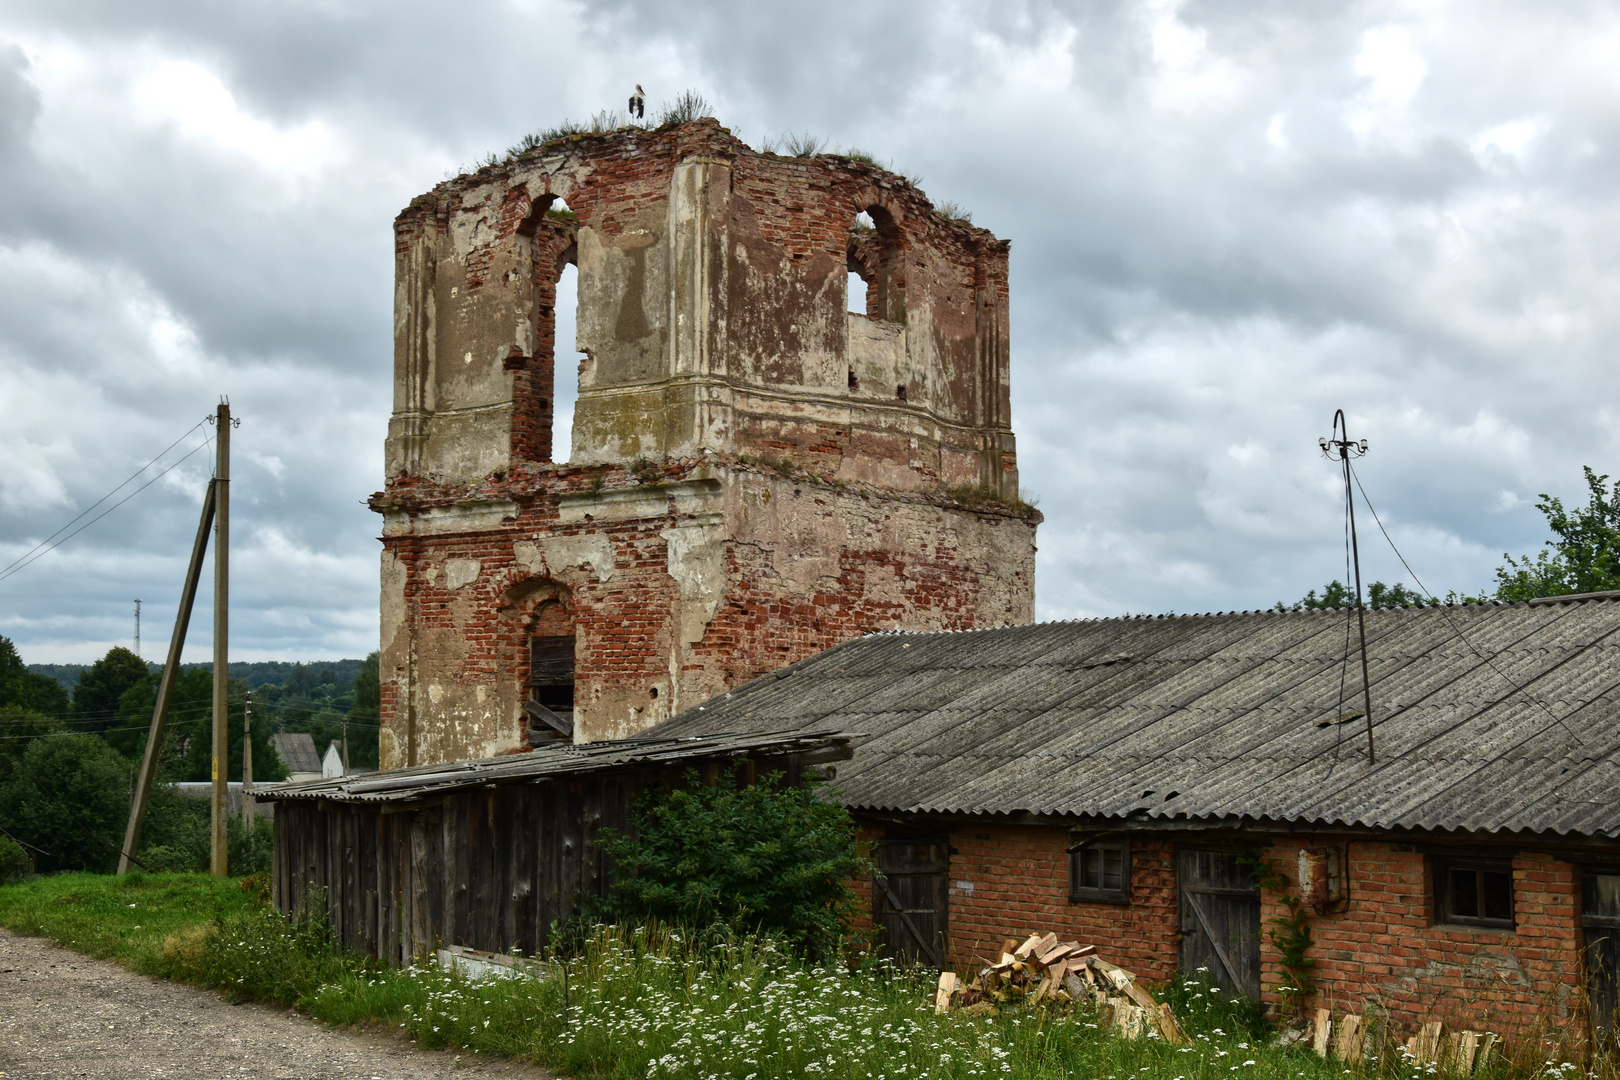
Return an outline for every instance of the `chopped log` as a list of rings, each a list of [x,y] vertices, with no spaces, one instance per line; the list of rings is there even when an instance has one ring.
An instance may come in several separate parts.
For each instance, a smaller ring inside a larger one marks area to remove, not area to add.
[[[1023,960],[1039,949],[1056,943],[1056,934],[1045,934],[1033,933],[1012,952],[1016,959]]]
[[[1083,947],[1074,942],[1053,943],[1046,948],[1038,948],[1035,953],[1035,959],[1043,965],[1049,965],[1060,959],[1079,953]],[[1048,935],[1048,937],[1055,937],[1055,935]]]
[[[1297,1044],[1310,1042],[1311,1038],[1312,1024],[1310,1020],[1303,1017],[1294,1017],[1283,1026],[1278,1035],[1276,1043],[1277,1048],[1286,1048]]]
[[[1478,1043],[1478,1034],[1471,1031],[1454,1031],[1447,1037],[1445,1057],[1448,1071],[1465,1076],[1471,1074]]]
[[[1188,1042],[1188,1038],[1177,1022],[1168,1003],[1161,1003],[1157,1012],[1158,1024],[1160,1035],[1167,1043],[1178,1044]]]
[[[1319,1007],[1316,1011],[1313,1026],[1313,1049],[1318,1056],[1327,1058],[1332,1028],[1330,1011]]]
[[[1486,1066],[1491,1062],[1498,1044],[1498,1036],[1494,1033],[1481,1033],[1477,1039],[1476,1050],[1474,1058],[1474,1069],[1478,1070]]]
[[[953,970],[940,973],[935,999],[935,1013],[944,1013],[949,1011],[953,997],[958,991],[958,976]]]
[[[1134,980],[1127,980],[1125,984],[1121,989],[1136,1005],[1156,1015],[1159,1010],[1158,1002],[1145,990],[1140,987]]]
[[[1348,1064],[1357,1064],[1362,1060],[1364,1044],[1363,1017],[1357,1014],[1346,1014],[1340,1018],[1333,1043],[1334,1050],[1333,1056]]]
[[[1424,1023],[1409,1045],[1412,1055],[1417,1062],[1424,1064],[1438,1063],[1443,1040],[1444,1026],[1442,1021],[1436,1020]]]
[[[1139,1006],[1128,1002],[1122,1002],[1115,1006],[1115,1025],[1124,1038],[1135,1039],[1144,1037],[1155,1025],[1153,1021],[1156,1016]]]
[[[1134,981],[1131,974],[1123,969],[1111,965],[1100,970],[1107,980],[1115,989],[1122,991]]]

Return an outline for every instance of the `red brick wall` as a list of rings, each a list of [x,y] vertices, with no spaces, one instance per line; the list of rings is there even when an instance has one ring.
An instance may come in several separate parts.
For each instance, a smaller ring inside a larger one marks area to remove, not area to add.
[[[767,470],[726,470],[727,500],[751,506],[722,543],[713,613],[682,643],[682,585],[672,575],[668,531],[686,522],[671,502],[667,516],[563,523],[557,494],[571,492],[657,491],[626,470],[565,468],[484,484],[478,495],[522,503],[518,515],[487,532],[386,536],[385,546],[403,568],[403,619],[384,648],[383,759],[392,768],[408,760],[406,712],[400,693],[413,655],[418,692],[417,761],[456,760],[524,748],[522,698],[527,682],[527,637],[548,631],[534,625],[536,610],[553,600],[569,611],[576,636],[576,722],[589,740],[632,734],[733,686],[864,633],[895,628],[956,630],[1028,620],[1016,601],[1032,596],[1031,568],[998,554],[992,542],[973,542],[977,529],[1027,554],[1033,523],[993,508],[972,512],[905,497],[847,490],[802,479],[786,481]],[[605,541],[611,565],[523,565],[517,545],[573,540]],[[477,561],[472,581],[451,580],[451,563]],[[665,463],[664,479],[679,479],[692,472],[692,463]]]
[[[1441,1019],[1452,1029],[1490,1030],[1509,1038],[1543,1034],[1542,1027],[1579,1030],[1583,972],[1578,869],[1535,851],[1514,858],[1516,927],[1510,931],[1435,923],[1426,856],[1405,845],[1357,840],[1349,844],[1348,904],[1338,913],[1310,915],[1317,994],[1308,1004],[1336,1012],[1389,1014],[1404,1037],[1426,1020]],[[1004,939],[1044,930],[1095,945],[1104,957],[1151,980],[1169,980],[1178,967],[1175,843],[1147,835],[1132,837],[1132,899],[1128,905],[1068,901],[1068,831],[1060,827],[967,824],[952,834],[950,922],[954,962],[969,968],[992,956]],[[1262,893],[1262,982],[1265,1003],[1276,1008],[1283,978],[1269,920],[1286,912],[1276,893]],[[1299,842],[1280,837],[1266,852],[1295,884]]]
[[[952,858],[950,922],[954,955],[959,963],[970,964],[998,949],[1004,938],[1041,931],[1095,945],[1105,958],[1150,980],[1170,979],[1177,964],[1175,876],[1175,857],[1171,844],[1150,838],[1132,841],[1132,892],[1130,904],[1069,901],[1068,832],[1062,827],[987,826],[968,828],[953,834],[952,841],[959,853]]]
[[[1443,1019],[1450,1027],[1528,1035],[1540,1020],[1569,1021],[1578,1011],[1582,979],[1579,883],[1577,868],[1539,853],[1525,852],[1514,859],[1516,927],[1512,930],[1436,924],[1428,857],[1406,845],[1354,841],[1349,846],[1348,904],[1342,913],[1310,916],[1318,992],[1313,1006],[1365,1014],[1369,1009],[1392,1014],[1409,1030],[1426,1019]],[[1271,895],[1263,897],[1263,979],[1268,1003],[1277,1002],[1277,951],[1265,935],[1270,919],[1283,912],[1282,904]],[[1298,844],[1279,843],[1269,852],[1292,881],[1296,876]]]

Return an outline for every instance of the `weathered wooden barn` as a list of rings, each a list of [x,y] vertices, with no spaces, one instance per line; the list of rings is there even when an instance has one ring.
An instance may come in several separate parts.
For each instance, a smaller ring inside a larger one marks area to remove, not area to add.
[[[1039,929],[1097,944],[1111,959],[1155,980],[1207,967],[1224,987],[1273,1003],[1290,974],[1270,933],[1292,895],[1306,910],[1314,1005],[1351,1012],[1380,1011],[1409,1026],[1435,1016],[1462,1027],[1521,1033],[1539,1022],[1578,1023],[1588,994],[1601,1023],[1615,1009],[1620,903],[1620,594],[1524,604],[1386,610],[1367,613],[1373,754],[1370,758],[1348,611],[1264,612],[1108,619],[953,633],[888,633],[856,639],[752,682],[652,730],[658,735],[836,729],[864,737],[836,778],[842,797],[869,830],[885,880],[872,883],[871,912],[894,950],[945,965],[991,954],[1005,935]],[[1260,888],[1252,868],[1261,860],[1283,870],[1288,886]]]
[[[613,878],[610,862],[592,842],[603,828],[627,829],[632,802],[642,791],[694,768],[707,775],[737,759],[745,760],[748,780],[778,770],[798,784],[807,769],[849,757],[848,739],[833,733],[803,732],[778,738],[770,735],[643,738],[582,745],[550,744],[528,753],[287,785],[260,793],[261,801],[276,801],[272,896],[281,911],[300,911],[318,897],[336,939],[349,949],[401,963],[451,945],[502,953],[515,949],[532,954],[545,945],[553,922],[566,920],[582,897],[603,895]]]

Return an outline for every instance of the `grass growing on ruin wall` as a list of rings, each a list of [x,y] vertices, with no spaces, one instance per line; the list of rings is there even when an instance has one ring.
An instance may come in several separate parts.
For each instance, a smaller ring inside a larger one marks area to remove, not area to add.
[[[790,1077],[866,1080],[1089,1077],[1104,1080],[1326,1080],[1347,1071],[1304,1050],[1266,1046],[1270,1033],[1251,1006],[1194,983],[1172,986],[1165,992],[1193,1040],[1186,1046],[1109,1037],[1089,1011],[1017,1010],[995,1018],[933,1013],[931,977],[874,963],[808,965],[770,940],[718,930],[696,937],[652,929],[598,928],[569,962],[525,964],[529,977],[472,982],[429,965],[400,971],[333,950],[319,925],[289,921],[267,907],[255,886],[190,875],[134,875],[128,879],[68,874],[0,888],[0,924],[156,975],[222,990],[235,999],[270,1001],[300,1008],[330,1025],[384,1024],[404,1031],[420,1044],[528,1059],[575,1076],[624,1078],[720,1076],[745,1080]],[[1411,1080],[1432,1075],[1390,1054],[1355,1071],[1359,1076]],[[1536,1071],[1496,1064],[1480,1075],[1502,1080]]]

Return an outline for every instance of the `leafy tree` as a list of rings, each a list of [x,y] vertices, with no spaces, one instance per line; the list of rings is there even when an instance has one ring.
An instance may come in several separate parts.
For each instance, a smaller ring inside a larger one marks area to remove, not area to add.
[[[119,717],[120,698],[132,686],[149,678],[147,664],[130,650],[122,647],[115,647],[81,673],[72,697],[72,711],[77,722],[75,726],[78,730],[102,732],[116,724]]]
[[[176,679],[166,728],[163,777],[175,781],[206,781],[212,778],[212,712],[213,686],[211,672],[204,668],[183,668]],[[119,699],[119,722],[104,734],[108,742],[131,761],[138,761],[144,750],[161,675],[152,674],[131,686]],[[270,741],[271,723],[267,714],[256,708],[251,722],[255,782],[286,779],[287,773]],[[242,717],[246,686],[234,678],[229,685],[227,733],[229,750],[226,778],[234,780],[241,778]]]
[[[1504,552],[1505,564],[1497,569],[1495,599],[1507,602],[1550,596],[1620,589],[1620,480],[1607,488],[1608,474],[1597,475],[1590,467],[1583,467],[1588,493],[1588,505],[1568,511],[1560,498],[1542,493],[1535,507],[1543,513],[1554,536],[1537,555],[1516,558]]]
[[[846,810],[817,794],[819,785],[789,786],[778,772],[750,785],[742,781],[740,763],[710,786],[699,783],[697,772],[688,769],[684,786],[668,786],[645,793],[634,806],[632,833],[608,833],[600,844],[617,865],[616,878],[602,915],[648,917],[695,925],[726,921],[779,934],[809,955],[826,956],[847,933],[856,907],[848,881],[871,870],[857,850],[855,824]]]
[[[351,767],[378,767],[378,748],[380,725],[380,654],[374,651],[363,660],[354,680],[353,691],[354,706],[347,714]]]
[[[0,634],[0,706],[15,705],[49,715],[64,715],[68,710],[68,696],[66,690],[54,679],[28,671],[11,640]]]
[[[0,706],[0,786],[6,782],[31,743],[42,736],[53,735],[66,730],[60,719],[14,705]]]
[[[1336,579],[1325,586],[1319,597],[1315,589],[1310,590],[1305,597],[1290,606],[1279,600],[1274,609],[1278,611],[1293,611],[1353,608],[1355,603],[1354,591]],[[1368,587],[1365,602],[1367,607],[1375,609],[1415,606],[1431,606],[1437,603],[1400,583],[1391,586],[1375,581]]]
[[[118,849],[128,812],[130,765],[98,736],[72,733],[32,740],[0,790],[0,828],[46,854],[36,854],[40,871],[79,870],[110,872],[116,868]]]

